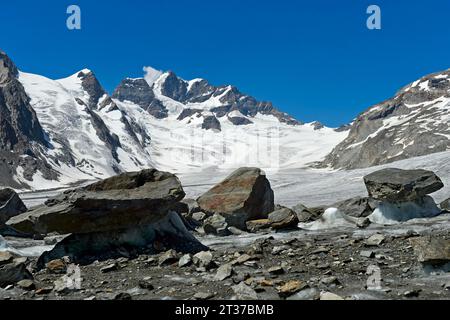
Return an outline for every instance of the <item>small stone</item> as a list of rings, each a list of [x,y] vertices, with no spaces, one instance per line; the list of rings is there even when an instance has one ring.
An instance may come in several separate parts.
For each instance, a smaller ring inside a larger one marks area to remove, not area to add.
[[[404,292],[403,295],[404,296],[409,298],[418,297],[421,291],[420,289],[415,289],[417,290],[409,290]]]
[[[203,212],[196,212],[192,214],[192,219],[194,219],[196,221],[201,222],[208,216]]]
[[[119,268],[118,264],[116,263],[111,263],[113,264],[109,264],[101,268],[100,270],[102,273],[106,273],[118,270]]]
[[[159,266],[165,266],[173,264],[179,261],[178,255],[176,251],[172,249],[164,253],[159,257],[158,262]]]
[[[360,256],[367,258],[374,258],[375,256],[375,252],[373,251],[365,250],[360,252]]]
[[[203,251],[198,253],[193,256],[193,263],[198,267],[208,269],[212,268],[215,264],[213,261],[213,257],[211,252],[209,251]]]
[[[313,288],[305,288],[305,289],[287,298],[287,300],[319,300],[320,298],[320,293],[317,289]]]
[[[140,280],[138,284],[141,289],[149,290],[153,290],[154,288],[153,284],[150,282],[151,278],[145,278],[141,280]]]
[[[232,227],[228,227],[228,231],[232,234],[237,236],[246,234],[246,232],[235,227],[231,226]]]
[[[289,281],[283,285],[277,288],[279,296],[283,298],[289,297],[290,296],[294,294],[307,287],[308,286],[305,282],[298,280],[292,280],[290,281]]]
[[[132,300],[132,296],[128,293],[124,292],[123,292],[116,294],[113,298],[113,300]]]
[[[24,280],[22,280],[17,283],[18,287],[19,287],[24,290],[30,291],[35,289],[36,288],[35,284],[32,280],[26,279]]]
[[[337,278],[333,276],[328,276],[330,277],[325,277],[320,280],[321,283],[327,285],[333,285],[331,284],[338,285],[339,283],[339,282]]]
[[[222,281],[232,276],[233,272],[233,268],[231,264],[225,264],[219,267],[215,276],[215,280],[218,281]]]
[[[192,263],[192,256],[189,254],[185,254],[179,259],[178,264],[178,265],[180,268],[188,266]]]
[[[35,294],[40,295],[45,295],[51,293],[53,291],[53,287],[49,286],[49,287],[38,288],[35,292]]]
[[[199,300],[208,300],[214,297],[215,295],[213,293],[205,292],[199,292],[194,295],[194,299]]]
[[[65,274],[67,270],[67,267],[65,262],[61,259],[56,259],[47,263],[46,266],[47,270],[51,273],[56,274]]]
[[[343,300],[345,299],[336,294],[329,292],[321,292],[320,295],[320,300],[331,300],[329,301],[335,300],[335,301],[339,300]]]
[[[232,264],[238,264],[236,265],[242,264],[252,259],[252,257],[251,256],[247,254],[242,254],[244,255],[241,255],[236,259],[232,261]]]
[[[271,221],[268,219],[261,219],[257,220],[247,221],[246,224],[247,230],[250,232],[255,233],[262,230],[270,228],[271,224]]]
[[[274,266],[276,267],[272,267],[267,270],[269,274],[274,275],[280,275],[285,273],[284,269],[280,266]]]
[[[240,284],[233,286],[232,285],[232,289],[235,294],[235,298],[238,300],[257,300],[258,296],[255,290],[254,290],[243,282],[240,283]]]
[[[329,248],[322,246],[321,246],[317,248],[311,252],[312,255],[317,254],[323,253],[327,253],[331,250]]]
[[[83,300],[87,301],[93,301],[97,299],[95,295],[88,297]]]
[[[228,229],[228,223],[227,223],[225,218],[219,214],[214,214],[214,215],[204,220],[203,224],[203,228],[206,234],[211,234],[219,236],[226,236],[230,235],[230,231]]]
[[[8,263],[12,261],[14,257],[13,256],[10,252],[4,251],[6,252],[0,252],[0,266]]]
[[[380,234],[375,234],[373,235],[364,241],[365,245],[368,246],[378,246],[382,244],[385,240],[386,238],[384,235]]]

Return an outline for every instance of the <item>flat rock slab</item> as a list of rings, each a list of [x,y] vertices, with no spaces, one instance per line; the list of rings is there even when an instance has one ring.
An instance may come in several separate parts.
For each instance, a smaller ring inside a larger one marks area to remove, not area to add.
[[[155,222],[166,216],[169,210],[177,204],[185,195],[180,182],[176,176],[170,173],[162,172],[152,169],[139,172],[122,174],[93,184],[86,187],[68,191],[48,201],[42,206],[8,220],[8,225],[22,232],[45,234],[52,232],[63,234],[76,233],[76,234],[116,230],[138,225],[143,225]]]
[[[229,226],[233,226],[245,230],[247,221],[267,218],[268,214],[274,210],[274,194],[269,182],[261,169],[255,168],[240,168],[234,172],[223,181],[215,186],[200,197],[197,201],[202,211],[212,214],[221,214],[225,219]]]
[[[392,168],[388,168],[370,174],[364,177],[364,181],[370,197],[379,200],[395,202],[412,201],[423,197],[439,190],[445,186],[439,177],[434,172],[425,170],[404,170]]]

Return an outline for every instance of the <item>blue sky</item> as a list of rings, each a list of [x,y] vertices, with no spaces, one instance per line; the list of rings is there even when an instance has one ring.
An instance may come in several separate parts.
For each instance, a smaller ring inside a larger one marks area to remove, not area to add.
[[[163,70],[172,70],[185,79],[201,77],[216,85],[232,84],[261,100],[270,100],[280,109],[303,121],[318,120],[330,126],[336,126],[348,122],[369,106],[388,98],[404,85],[426,74],[450,68],[450,24],[448,20],[450,5],[448,0],[411,1],[401,0],[389,1],[339,0],[291,1],[237,0],[217,1],[209,0],[85,1],[42,0],[3,2],[0,10],[1,48],[9,54],[21,70],[60,79],[86,67],[94,71],[108,91],[112,91],[123,77],[142,77],[142,67],[148,65]],[[80,5],[82,12],[82,31],[69,31],[66,27],[66,7],[71,4]],[[366,28],[366,8],[372,4],[380,5],[382,12],[382,30],[371,31]]]

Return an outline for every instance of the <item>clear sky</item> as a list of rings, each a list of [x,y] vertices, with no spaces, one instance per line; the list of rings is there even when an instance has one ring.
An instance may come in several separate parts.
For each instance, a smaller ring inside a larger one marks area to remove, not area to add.
[[[350,121],[367,107],[390,97],[401,87],[426,74],[450,68],[450,0],[411,1],[403,0],[338,0],[291,1],[283,0],[189,0],[136,0],[120,1],[48,0],[30,1],[2,1],[0,9],[0,48],[7,52],[22,71],[37,73],[53,78],[63,78],[83,68],[91,68],[110,93],[124,77],[142,77],[142,67],[149,65],[161,70],[171,70],[186,79],[201,77],[216,85],[231,84],[261,100],[270,100],[280,109],[303,121],[318,120],[330,126],[337,126]],[[66,8],[73,3],[79,5],[82,13],[82,30],[70,31],[66,28]],[[372,4],[380,5],[382,12],[382,30],[368,30],[366,8]]]

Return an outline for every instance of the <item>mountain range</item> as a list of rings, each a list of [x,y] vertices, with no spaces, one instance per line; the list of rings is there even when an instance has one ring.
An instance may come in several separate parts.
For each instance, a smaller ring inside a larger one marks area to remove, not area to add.
[[[303,167],[316,167],[338,169],[362,168],[417,156],[448,150],[450,146],[450,71],[429,75],[405,87],[393,98],[370,108],[361,114],[349,125],[336,129],[326,127],[317,122],[303,123],[278,109],[269,102],[260,101],[241,92],[234,86],[214,86],[204,79],[184,80],[172,72],[162,72],[148,67],[142,78],[125,78],[110,96],[91,70],[82,70],[64,79],[55,80],[42,76],[20,71],[6,53],[0,52],[0,185],[23,190],[55,188],[86,180],[103,178],[122,172],[139,170],[150,167],[180,173],[209,168],[232,169],[242,166],[256,166],[268,169]]]

